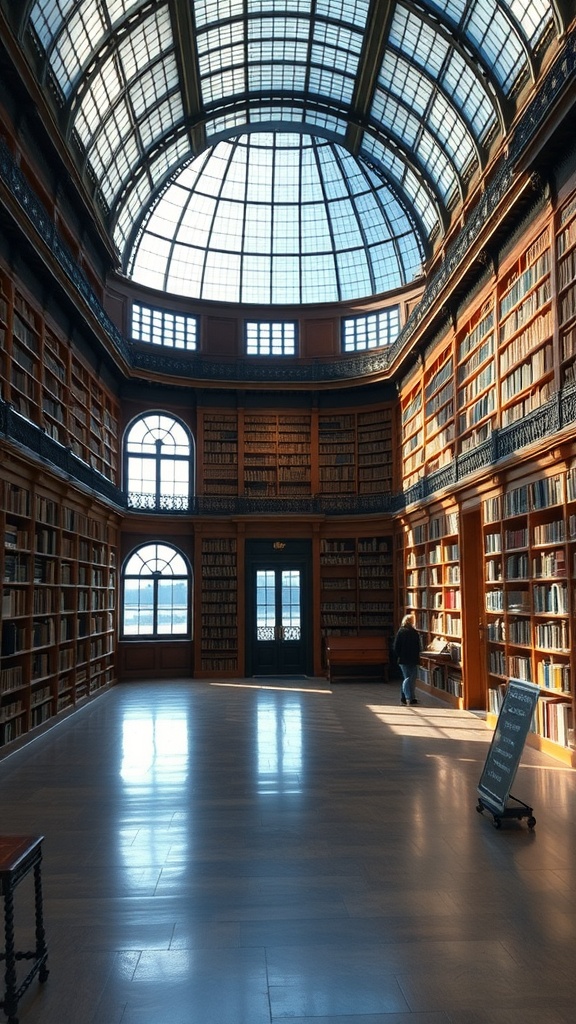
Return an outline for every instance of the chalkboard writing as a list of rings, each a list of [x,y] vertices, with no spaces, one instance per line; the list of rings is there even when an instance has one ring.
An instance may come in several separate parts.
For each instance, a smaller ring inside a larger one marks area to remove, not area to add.
[[[539,687],[529,682],[511,679],[508,683],[504,699],[486,759],[478,787],[479,794],[490,810],[504,811],[511,789],[539,695]]]

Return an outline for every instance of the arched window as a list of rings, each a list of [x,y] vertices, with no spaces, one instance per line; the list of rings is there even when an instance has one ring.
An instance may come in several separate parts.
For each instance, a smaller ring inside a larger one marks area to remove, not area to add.
[[[191,482],[193,478],[192,442],[189,432],[181,422],[165,414],[153,412],[136,419],[128,428],[125,440],[125,476],[128,507],[160,511],[185,511],[189,509],[192,489]]]
[[[188,563],[182,554],[168,543],[145,543],[128,557],[123,570],[123,593],[122,636],[127,637],[165,638],[172,637],[184,638],[191,636],[191,611],[190,607],[191,573]]]

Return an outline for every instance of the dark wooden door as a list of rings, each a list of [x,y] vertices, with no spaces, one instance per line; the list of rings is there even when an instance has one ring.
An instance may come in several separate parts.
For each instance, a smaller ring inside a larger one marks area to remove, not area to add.
[[[247,543],[247,594],[246,617],[247,628],[246,647],[247,675],[291,675],[308,674],[311,660],[310,627],[309,559],[302,547],[304,542],[286,542],[283,547],[274,547],[271,541],[255,541]]]

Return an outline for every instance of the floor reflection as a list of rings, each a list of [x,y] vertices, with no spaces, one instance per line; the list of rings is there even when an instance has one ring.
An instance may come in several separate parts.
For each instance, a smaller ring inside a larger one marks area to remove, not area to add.
[[[141,890],[154,892],[162,870],[173,848],[183,845],[190,851],[190,750],[191,746],[188,717],[184,711],[180,714],[171,709],[148,710],[141,708],[125,710],[121,730],[121,758],[119,772],[122,784],[122,799],[117,831],[119,852],[125,872],[124,883],[129,891]],[[183,862],[180,869],[171,865],[172,874],[182,873],[185,866]]]
[[[174,786],[181,785],[187,777],[189,765],[189,736],[186,715],[175,717],[173,713],[164,714],[139,710],[139,712],[125,715],[122,725],[122,756],[120,773],[125,786],[154,786]]]
[[[257,708],[257,757],[258,791],[262,795],[282,793],[292,794],[301,792],[302,785],[301,780],[303,750],[302,733],[302,711],[300,698],[292,695],[283,698],[273,695],[262,693],[259,697]]]

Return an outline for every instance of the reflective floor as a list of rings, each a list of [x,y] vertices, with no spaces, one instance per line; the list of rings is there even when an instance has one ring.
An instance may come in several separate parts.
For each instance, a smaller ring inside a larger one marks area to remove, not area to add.
[[[43,882],[50,975],[44,986],[35,981],[20,1003],[20,1024],[334,1024],[573,1024],[576,1002],[576,773],[527,747],[512,791],[533,807],[537,822],[533,832],[516,820],[496,830],[489,815],[476,813],[476,788],[491,735],[479,719],[426,701],[417,707],[401,707],[397,685],[339,685],[330,690],[324,680],[251,680],[232,682],[186,682],[119,686],[0,763],[0,832],[44,834]],[[29,878],[16,891],[16,920],[25,943],[32,909]]]

